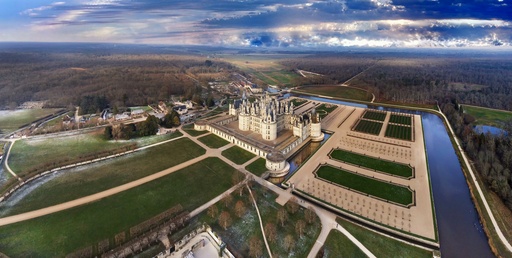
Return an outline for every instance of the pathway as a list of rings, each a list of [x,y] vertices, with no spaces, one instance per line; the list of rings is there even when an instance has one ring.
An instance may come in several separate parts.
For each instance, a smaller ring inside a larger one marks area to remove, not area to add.
[[[272,254],[270,250],[270,248],[268,244],[264,230],[263,223],[260,214],[259,209],[253,195],[251,190],[250,187],[247,186],[247,188],[250,194],[255,208],[257,212],[258,217],[261,230],[263,238],[268,254],[270,258],[272,258]]]
[[[18,179],[18,181],[22,181],[22,179],[16,174],[14,172],[10,167],[8,163],[8,159],[13,146],[18,139],[5,139],[2,141],[6,141],[10,142],[7,153],[6,153],[4,158],[5,162],[4,161],[5,167],[9,173],[13,175],[14,177]]]

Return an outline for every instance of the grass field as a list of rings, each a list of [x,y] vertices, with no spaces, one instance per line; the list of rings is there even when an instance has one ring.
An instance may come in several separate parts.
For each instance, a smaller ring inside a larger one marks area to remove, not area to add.
[[[335,105],[330,105],[322,104],[316,108],[316,110],[320,115],[321,118],[323,118],[336,109],[338,107]]]
[[[232,148],[227,149],[222,152],[222,155],[232,161],[236,164],[240,165],[243,164],[251,159],[255,157],[255,155],[237,146],[230,147]]]
[[[376,112],[368,110],[364,113],[363,118],[373,120],[379,121],[383,122],[385,119],[387,114],[384,112]]]
[[[339,98],[355,100],[364,101],[372,101],[372,96],[364,90],[349,87],[330,85],[316,85],[314,86],[307,86],[301,87],[297,90],[300,91],[305,92],[310,94],[314,94],[334,97]]]
[[[336,149],[331,152],[330,156],[335,159],[355,165],[371,169],[406,178],[413,177],[413,171],[410,166],[389,161],[371,157],[347,151],[339,149]]]
[[[151,136],[138,138],[127,141],[108,141],[103,138],[103,130],[99,130],[91,133],[54,138],[36,139],[25,139],[17,141],[12,148],[9,158],[9,165],[19,176],[23,176],[27,171],[43,164],[64,162],[66,160],[70,161],[98,153],[112,151],[134,144],[139,147],[178,137],[183,135],[179,131],[172,134],[157,136]]]
[[[236,170],[217,158],[208,158],[202,161],[164,177],[137,187],[92,203],[31,220],[6,226],[0,227],[0,250],[7,255],[13,257],[63,257],[68,253],[89,246],[107,238],[113,243],[113,236],[180,203],[187,210],[191,211],[204,203],[217,196],[232,186],[231,179]]]
[[[476,120],[476,124],[481,125],[486,125],[490,126],[501,127],[507,121],[512,119],[512,112],[502,111],[503,110],[490,109],[472,106],[468,106],[464,105],[463,108],[465,113],[472,115]]]
[[[407,258],[411,257],[420,258],[433,258],[432,252],[395,240],[366,229],[338,217],[337,222],[342,226],[364,245],[371,252],[377,257],[389,258]]]
[[[213,134],[210,134],[197,139],[206,145],[211,148],[219,148],[224,146],[228,144],[229,142],[223,139],[218,136]]]
[[[395,114],[392,114],[391,113],[389,122],[391,123],[395,123],[404,125],[408,125],[411,126],[412,124],[412,117],[408,116],[399,115]]]
[[[6,134],[14,131],[20,128],[19,127],[27,124],[51,114],[56,112],[60,109],[22,109],[24,110],[6,111],[0,111],[0,133]]]
[[[403,126],[391,124],[388,124],[386,129],[385,136],[386,137],[394,138],[398,139],[411,141],[412,139],[412,128],[410,127]]]
[[[260,176],[268,170],[265,165],[266,164],[266,160],[262,158],[260,158],[245,167],[245,169],[257,176]]]
[[[308,100],[295,98],[291,100],[291,104],[292,102],[295,107],[296,107],[301,105],[307,102],[307,101]]]
[[[324,254],[323,258],[351,257],[352,258],[367,257],[361,249],[360,249],[344,235],[340,232],[336,230],[331,230],[324,244]]]
[[[316,171],[318,177],[345,187],[380,198],[404,205],[408,205],[413,203],[413,193],[409,188],[388,183],[380,180],[374,179],[357,174],[341,169],[335,168],[331,166],[322,166]]]
[[[354,129],[354,131],[376,135],[379,135],[383,124],[379,122],[375,122],[366,120],[359,120],[358,124],[357,125]]]
[[[134,154],[127,155],[122,157],[78,168],[62,173],[49,181],[39,186],[25,196],[17,203],[10,203],[10,199],[2,204],[2,216],[11,215],[20,213],[61,203],[92,194],[115,187],[163,170],[204,154],[205,150],[186,137],[171,142],[153,147]]]
[[[182,127],[183,131],[190,135],[194,137],[199,136],[210,132],[208,131],[198,131],[194,130],[194,124],[192,123],[193,124],[189,124]]]

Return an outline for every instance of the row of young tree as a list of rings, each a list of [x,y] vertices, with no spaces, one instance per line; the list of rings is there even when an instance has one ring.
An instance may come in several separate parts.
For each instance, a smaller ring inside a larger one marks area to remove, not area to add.
[[[446,98],[439,104],[442,110],[450,122],[457,135],[462,141],[464,150],[469,156],[488,187],[500,197],[508,208],[512,210],[512,175],[511,171],[512,165],[512,138],[509,136],[512,131],[512,120],[507,122],[504,126],[509,135],[505,133],[498,135],[479,133],[475,132],[473,123],[475,119],[463,111],[463,107],[453,98]]]

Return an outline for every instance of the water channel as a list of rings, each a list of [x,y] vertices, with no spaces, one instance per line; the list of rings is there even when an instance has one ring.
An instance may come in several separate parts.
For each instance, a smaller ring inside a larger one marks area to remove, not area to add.
[[[485,234],[479,221],[479,217],[472,201],[468,187],[458,159],[442,120],[436,115],[426,112],[380,107],[373,107],[383,110],[417,114],[422,116],[422,120],[433,193],[441,251],[442,257],[494,257]],[[312,143],[316,146],[307,146],[290,160],[291,170],[290,176],[311,153],[311,151],[319,147],[318,143]],[[351,106],[366,108],[367,105],[303,95],[293,95],[314,101],[321,101]]]

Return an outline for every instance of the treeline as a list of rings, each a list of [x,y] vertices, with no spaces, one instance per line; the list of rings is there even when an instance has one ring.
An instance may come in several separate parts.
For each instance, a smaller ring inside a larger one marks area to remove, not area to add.
[[[512,168],[512,138],[508,134],[496,135],[480,133],[475,132],[473,123],[475,120],[472,116],[465,113],[455,98],[447,98],[442,101],[440,106],[444,114],[446,115],[457,135],[462,141],[464,150],[474,163],[475,166],[489,188],[501,198],[508,208],[512,210],[512,174],[510,169]],[[508,132],[512,132],[512,120],[505,124],[505,128]]]
[[[426,104],[434,103],[448,95],[454,94],[458,102],[462,103],[507,110],[512,110],[512,57],[506,53],[501,56],[478,54],[476,58],[470,52],[457,55],[438,55],[434,53],[401,54],[397,53],[377,53],[373,55],[337,54],[330,57],[320,56],[315,56],[285,61],[284,64],[296,69],[301,69],[323,74],[337,83],[342,83],[363,71],[360,75],[350,81],[349,85],[366,89],[375,94],[378,101],[387,101]]]
[[[106,127],[104,131],[104,137],[108,140],[113,139],[117,140],[122,139],[128,140],[133,138],[154,135],[158,132],[160,120],[153,115],[149,115],[145,121],[137,123],[127,124],[120,124]]]
[[[106,98],[111,106],[122,107],[136,105],[143,105],[169,99],[171,95],[184,94],[194,95],[199,88],[206,87],[206,80],[199,80],[194,77],[207,78],[229,74],[233,68],[231,64],[215,60],[211,61],[202,56],[157,54],[122,54],[102,55],[75,53],[46,53],[42,52],[22,53],[14,53],[0,52],[0,96],[0,108],[8,107],[13,108],[26,101],[35,100],[47,100],[47,107],[68,107],[82,104],[83,96],[89,96]]]

